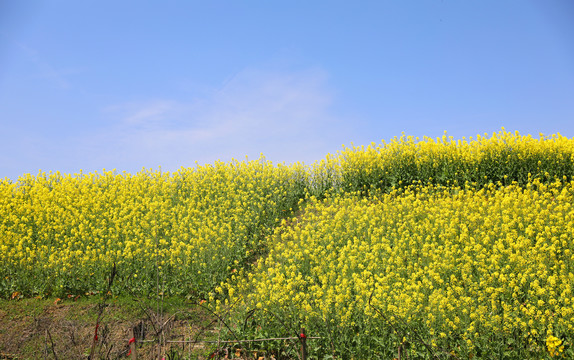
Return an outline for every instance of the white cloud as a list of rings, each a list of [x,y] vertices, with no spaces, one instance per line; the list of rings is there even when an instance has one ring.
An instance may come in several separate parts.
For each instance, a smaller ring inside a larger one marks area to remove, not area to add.
[[[270,160],[277,162],[312,161],[322,159],[327,153],[338,150],[342,142],[349,142],[349,135],[354,131],[330,112],[334,97],[327,85],[327,74],[319,69],[288,73],[248,69],[239,73],[209,97],[186,102],[165,99],[153,100],[143,103],[128,103],[107,108],[104,114],[118,119],[115,123],[98,134],[82,139],[80,147],[84,149],[79,156],[89,160],[94,168],[115,168],[119,171],[138,171],[143,167],[155,169],[159,166],[167,170],[176,170],[182,166],[194,166],[195,162],[211,163],[217,160],[243,159],[246,155],[255,160],[261,152]]]
[[[165,100],[154,100],[144,103],[137,103],[133,102],[109,107],[103,110],[106,113],[113,116],[119,116],[119,122],[129,127],[137,125],[144,126],[149,126],[162,121],[179,106],[175,101]]]

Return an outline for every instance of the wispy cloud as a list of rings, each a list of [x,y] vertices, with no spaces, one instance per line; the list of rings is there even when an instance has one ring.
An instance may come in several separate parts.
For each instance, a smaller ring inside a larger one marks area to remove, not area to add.
[[[177,102],[170,100],[151,100],[144,102],[131,102],[109,106],[102,111],[111,117],[115,118],[117,125],[128,128],[137,127],[146,127],[161,126],[161,122],[165,121],[168,118],[173,117],[180,106]]]
[[[22,42],[17,40],[6,32],[0,31],[0,36],[6,40],[27,60],[34,64],[35,70],[31,75],[32,77],[46,79],[58,87],[67,89],[73,86],[69,80],[67,76],[83,72],[85,69],[78,67],[73,68],[59,69],[46,60],[37,50]]]
[[[328,75],[319,68],[296,72],[280,72],[246,69],[235,76],[211,96],[186,102],[167,99],[152,100],[142,103],[127,103],[105,108],[105,115],[116,118],[115,123],[96,135],[81,139],[84,158],[91,159],[92,165],[121,170],[135,171],[147,167],[175,170],[182,166],[193,166],[195,162],[209,163],[219,159],[227,161],[233,158],[257,158],[261,153],[274,162],[312,161],[323,158],[326,154],[337,150],[342,142],[349,141],[349,135],[353,133],[350,122],[342,120],[332,113],[333,93],[328,86]]]

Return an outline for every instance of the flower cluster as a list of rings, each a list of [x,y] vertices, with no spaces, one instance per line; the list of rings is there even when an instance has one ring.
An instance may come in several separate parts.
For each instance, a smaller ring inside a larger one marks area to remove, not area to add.
[[[562,340],[554,336],[551,335],[547,337],[546,343],[548,350],[548,351],[551,357],[558,356],[563,353],[564,349],[564,345],[562,345]]]

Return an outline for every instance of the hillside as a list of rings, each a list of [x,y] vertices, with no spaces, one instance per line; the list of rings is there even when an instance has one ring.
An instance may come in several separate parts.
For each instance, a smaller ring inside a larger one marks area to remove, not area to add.
[[[61,299],[81,297],[133,299],[183,299],[204,306],[219,317],[218,336],[230,339],[297,336],[300,327],[319,338],[309,342],[311,356],[319,358],[507,358],[511,359],[573,357],[574,319],[572,285],[574,278],[574,140],[557,135],[537,138],[502,131],[489,136],[457,140],[403,137],[365,147],[351,147],[314,164],[275,165],[265,160],[219,163],[168,173],[145,171],[138,173],[43,174],[22,176],[17,182],[0,182],[0,257],[4,265],[0,270],[0,295],[7,299]],[[237,347],[239,357],[256,349],[270,357],[297,357],[294,347],[280,341]],[[110,268],[118,269],[114,281],[110,281]]]

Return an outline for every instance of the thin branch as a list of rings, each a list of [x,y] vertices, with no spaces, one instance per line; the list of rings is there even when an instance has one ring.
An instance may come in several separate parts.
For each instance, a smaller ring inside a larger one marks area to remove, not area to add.
[[[51,345],[51,349],[54,356],[55,360],[58,360],[58,358],[56,354],[53,341],[49,329],[46,329],[46,332],[49,338]]]
[[[210,309],[202,305],[197,305],[196,303],[196,306],[199,306],[208,311],[220,320],[231,333],[236,340],[240,340],[239,339],[233,331],[227,324],[223,319],[223,318],[216,313]]]
[[[98,339],[98,331],[105,307],[106,307],[106,301],[109,296],[113,282],[117,273],[116,263],[114,261],[113,265],[108,282],[108,285],[106,290],[102,302],[98,306],[98,315],[91,348],[89,358],[90,360],[94,359],[94,354],[96,343]]]
[[[394,325],[378,308],[373,305],[372,305],[371,301],[374,294],[375,289],[373,287],[373,291],[372,291],[368,301],[369,306],[371,306],[396,332],[400,334],[404,334],[405,333],[404,329],[403,331],[398,331],[396,327]],[[429,352],[434,358],[439,359],[439,357],[435,354],[430,345],[425,342],[418,334],[415,329],[414,333],[418,338],[418,339],[426,348]]]

